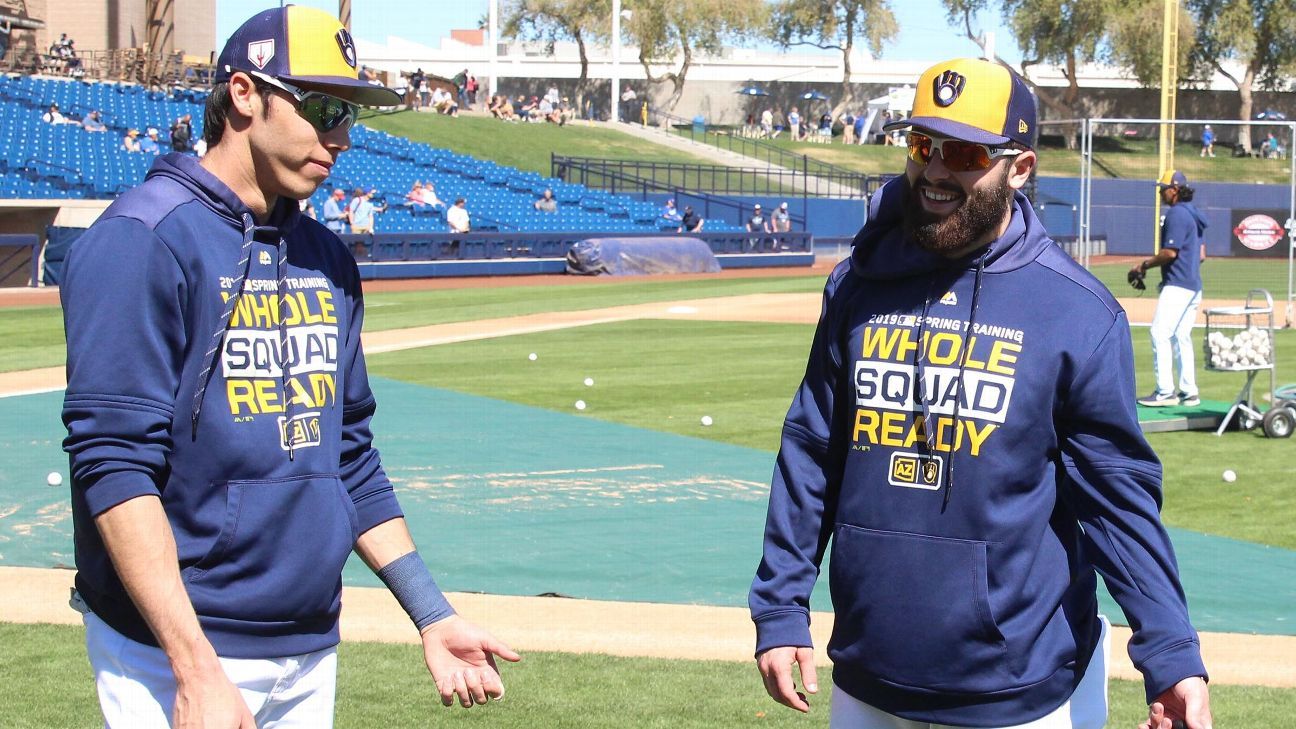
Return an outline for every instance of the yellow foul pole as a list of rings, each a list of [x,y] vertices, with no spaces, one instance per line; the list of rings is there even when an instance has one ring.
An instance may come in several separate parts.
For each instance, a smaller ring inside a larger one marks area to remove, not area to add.
[[[1161,91],[1161,102],[1159,144],[1159,161],[1158,180],[1166,171],[1174,168],[1174,125],[1165,122],[1175,120],[1178,76],[1177,62],[1178,56],[1179,0],[1164,0],[1163,39],[1163,55]],[[1160,249],[1160,237],[1161,197],[1158,189],[1155,193],[1154,222],[1154,252]]]

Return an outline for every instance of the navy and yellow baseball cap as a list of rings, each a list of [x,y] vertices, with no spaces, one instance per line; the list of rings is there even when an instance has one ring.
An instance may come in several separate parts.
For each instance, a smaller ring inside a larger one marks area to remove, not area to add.
[[[230,37],[218,58],[214,82],[227,82],[235,71],[256,72],[313,90],[320,91],[362,106],[394,106],[401,102],[400,96],[392,90],[360,79],[354,42],[350,34],[335,17],[323,10],[289,5],[258,13],[241,25]]]
[[[1157,185],[1158,189],[1163,189],[1173,187],[1186,187],[1188,183],[1186,176],[1182,173],[1176,170],[1166,170],[1158,180]]]
[[[960,58],[939,63],[927,69],[919,79],[911,117],[884,125],[885,130],[912,128],[940,136],[994,146],[1015,143],[1034,149],[1038,138],[1038,102],[1022,78],[1004,65],[982,59]]]

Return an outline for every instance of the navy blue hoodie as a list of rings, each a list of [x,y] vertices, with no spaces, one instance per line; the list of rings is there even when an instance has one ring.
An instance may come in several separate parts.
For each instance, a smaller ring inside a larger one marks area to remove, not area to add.
[[[1177,256],[1162,267],[1162,287],[1169,285],[1200,292],[1203,287],[1200,269],[1204,230],[1208,227],[1204,215],[1190,202],[1179,202],[1171,206],[1164,206],[1161,227],[1161,244],[1163,248],[1175,249]]]
[[[1107,290],[1050,240],[1020,193],[1005,235],[962,261],[948,261],[905,242],[901,224],[903,177],[879,192],[850,257],[831,273],[805,376],[786,419],[772,484],[763,555],[749,598],[760,652],[776,646],[810,646],[808,599],[831,542],[829,582],[836,620],[828,650],[835,685],[883,711],[914,720],[968,726],[997,726],[1030,722],[1060,706],[1077,686],[1099,637],[1095,570],[1100,572],[1134,628],[1130,652],[1152,698],[1185,677],[1205,674],[1167,535],[1159,522],[1161,466],[1141,434],[1135,413],[1131,341],[1125,314]]]
[[[71,249],[61,292],[67,333],[67,389],[63,412],[71,464],[77,588],[91,609],[116,630],[139,642],[157,644],[115,573],[93,518],[116,505],[142,495],[159,495],[175,536],[183,581],[208,638],[221,656],[253,658],[301,654],[337,644],[342,569],[359,533],[402,514],[371,442],[369,422],[375,408],[360,346],[363,307],[357,267],[337,236],[299,213],[295,200],[280,200],[267,225],[260,225],[232,191],[189,156],[173,154],[158,159],[142,185],[122,195]]]

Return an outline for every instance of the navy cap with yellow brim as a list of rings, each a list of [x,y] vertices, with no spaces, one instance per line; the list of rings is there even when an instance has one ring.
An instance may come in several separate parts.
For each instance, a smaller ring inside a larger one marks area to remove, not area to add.
[[[319,91],[362,106],[393,106],[401,103],[401,97],[393,90],[360,79],[354,42],[350,34],[337,19],[325,11],[306,7],[290,5],[257,13],[231,34],[218,59],[213,82],[226,82],[235,71],[256,72],[311,90]]]
[[[927,69],[919,79],[911,117],[884,125],[885,130],[912,128],[939,136],[994,146],[1016,143],[1033,150],[1038,140],[1038,108],[1036,98],[1022,78],[1003,65],[982,59],[960,58],[939,63]]]
[[[1189,184],[1186,177],[1183,173],[1176,170],[1166,170],[1158,180],[1157,185],[1158,189],[1164,189],[1174,187],[1185,187]]]

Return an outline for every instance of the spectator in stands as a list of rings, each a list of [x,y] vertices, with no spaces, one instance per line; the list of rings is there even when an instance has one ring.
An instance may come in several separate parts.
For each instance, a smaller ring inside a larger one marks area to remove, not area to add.
[[[467,105],[469,109],[474,108],[476,101],[476,96],[479,89],[479,83],[474,75],[469,73],[465,86],[467,98]]]
[[[847,111],[842,118],[843,128],[843,143],[849,145],[855,143],[855,135],[854,131],[855,117],[851,112]]]
[[[433,92],[431,100],[433,108],[439,113],[446,115],[456,116],[458,112],[459,106],[454,97],[450,92],[438,86]]]
[[[533,207],[538,211],[550,213],[556,213],[558,206],[553,193],[552,189],[545,189],[541,198],[540,198],[533,203]]]
[[[41,117],[43,122],[55,125],[61,125],[66,124],[79,125],[80,122],[68,118],[62,114],[57,103],[53,103],[45,113]]]
[[[456,89],[457,101],[456,105],[468,105],[467,94],[467,80],[469,75],[469,71],[466,67],[464,70],[454,76],[452,81]]]
[[[372,200],[376,190],[372,188],[365,189],[355,188],[354,196],[348,207],[353,234],[367,234],[375,232],[375,216],[385,211],[387,206],[375,206]]]
[[[665,222],[674,224],[677,226],[681,223],[682,218],[678,210],[674,199],[668,199],[666,202],[660,217]]]
[[[88,132],[107,132],[107,127],[102,120],[101,113],[97,110],[93,110],[82,120],[82,127]]]
[[[420,211],[430,209],[424,200],[423,195],[423,186],[421,181],[416,180],[412,185],[411,189],[406,195],[404,205],[414,211]]]
[[[158,155],[161,151],[158,138],[158,129],[150,127],[147,130],[145,137],[139,141],[140,152]]]
[[[347,233],[349,214],[345,201],[345,190],[336,187],[323,206],[325,224],[328,229],[339,235]]]
[[[637,94],[632,86],[627,85],[620,97],[621,107],[621,121],[632,123],[639,121]]]
[[[141,145],[139,139],[139,132],[135,129],[128,129],[122,143],[122,148],[128,152],[141,152]]]
[[[761,205],[758,203],[753,205],[753,211],[746,223],[746,230],[750,233],[766,233],[770,231],[770,221],[766,218]],[[763,238],[754,236],[748,239],[752,251],[759,250],[762,246]]]
[[[787,202],[782,202],[772,215],[770,221],[770,232],[787,232],[791,230],[791,225]]]
[[[869,141],[866,137],[865,131],[866,117],[862,114],[856,114],[854,122],[855,144],[865,144]]]
[[[768,108],[761,112],[760,125],[761,136],[765,138],[771,138],[774,136],[773,121],[773,114],[772,110]]]
[[[1263,158],[1270,159],[1285,159],[1286,152],[1274,133],[1270,132],[1261,146],[1261,153]]]
[[[518,111],[519,115],[524,121],[533,122],[544,121],[539,112],[539,100],[537,96],[532,96],[529,101],[525,101],[520,107]]]
[[[1213,147],[1215,136],[1211,126],[1208,124],[1204,126],[1201,138],[1201,151],[1199,156],[1204,157],[1215,157]]]
[[[801,129],[801,119],[797,107],[793,106],[787,116],[789,130],[792,140],[798,140],[802,138]]]
[[[439,199],[436,192],[434,183],[430,181],[423,184],[422,193],[422,201],[427,205],[434,209],[444,209],[447,207],[445,203]]]
[[[10,21],[5,20],[0,22],[0,60],[2,60],[8,49],[11,37],[12,25]]]
[[[193,137],[192,126],[192,119],[191,114],[185,114],[177,119],[172,126],[170,130],[171,143],[173,151],[180,152],[189,152],[192,148],[191,142]]]
[[[559,126],[563,126],[574,118],[575,112],[567,97],[562,97],[559,105],[556,111]]]
[[[684,211],[680,227],[677,232],[702,232],[704,225],[704,220],[700,215],[696,213],[692,207],[686,205]]]
[[[422,106],[422,98],[421,93],[425,80],[426,76],[421,67],[414,72],[410,74],[409,79],[410,107],[416,110]]]
[[[302,214],[313,220],[317,220],[317,212],[309,198],[304,198],[299,201],[299,208]]]
[[[561,99],[560,93],[556,86],[551,85],[547,90],[543,98],[549,101],[551,105],[556,107],[559,103]]]
[[[455,200],[453,205],[447,210],[446,219],[450,231],[457,233],[469,233],[471,228],[470,221],[470,216],[466,208],[466,200],[461,197]]]
[[[518,117],[511,101],[506,95],[501,95],[499,118],[508,121],[518,121]]]
[[[825,141],[831,141],[833,122],[831,114],[825,113],[819,118],[818,135]]]

